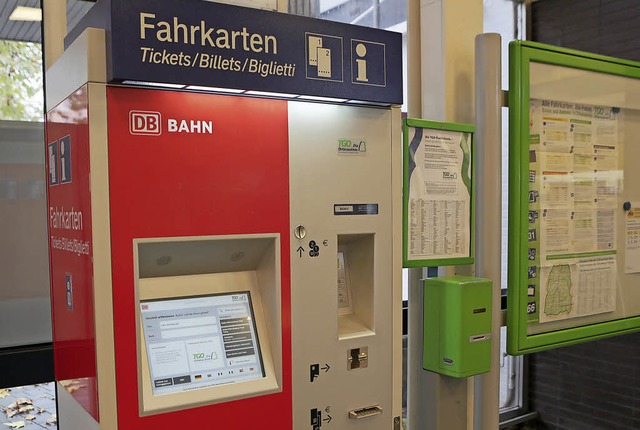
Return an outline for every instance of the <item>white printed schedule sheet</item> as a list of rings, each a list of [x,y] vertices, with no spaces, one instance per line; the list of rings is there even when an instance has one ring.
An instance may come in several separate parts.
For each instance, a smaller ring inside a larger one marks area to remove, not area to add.
[[[640,202],[629,202],[629,207],[625,216],[625,273],[640,273]]]
[[[409,141],[410,160],[409,173],[407,243],[407,256],[411,260],[463,258],[470,256],[471,229],[470,224],[471,198],[471,133],[457,131],[410,128]]]
[[[529,247],[529,291],[539,291],[539,323],[614,311],[616,302],[616,278],[617,256],[616,229],[617,201],[623,182],[620,108],[545,100],[530,100]]]

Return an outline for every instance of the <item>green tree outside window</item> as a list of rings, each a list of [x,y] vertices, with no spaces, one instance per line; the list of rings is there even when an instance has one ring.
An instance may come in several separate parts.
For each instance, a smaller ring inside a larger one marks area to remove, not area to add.
[[[43,121],[43,109],[42,52],[40,44],[4,40],[0,40],[0,120],[35,121]]]

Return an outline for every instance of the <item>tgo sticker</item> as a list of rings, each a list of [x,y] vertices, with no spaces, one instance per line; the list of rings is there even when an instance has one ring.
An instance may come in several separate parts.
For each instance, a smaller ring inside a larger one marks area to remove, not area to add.
[[[365,155],[367,148],[366,141],[363,139],[338,139],[338,147],[337,145],[338,154],[343,155]]]

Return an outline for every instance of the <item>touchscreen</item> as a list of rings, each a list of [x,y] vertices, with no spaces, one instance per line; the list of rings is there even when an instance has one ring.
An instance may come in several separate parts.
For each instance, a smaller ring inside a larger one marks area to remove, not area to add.
[[[141,317],[148,358],[153,394],[160,395],[252,380],[264,377],[259,344],[249,292],[172,299],[141,301]]]

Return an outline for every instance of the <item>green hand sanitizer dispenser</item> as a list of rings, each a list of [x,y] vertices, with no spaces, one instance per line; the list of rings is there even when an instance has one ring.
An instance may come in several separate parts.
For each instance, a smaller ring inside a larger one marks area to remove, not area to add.
[[[488,279],[458,276],[424,278],[424,340],[423,363],[424,369],[452,377],[463,378],[487,372],[491,369],[492,291],[492,281]]]

